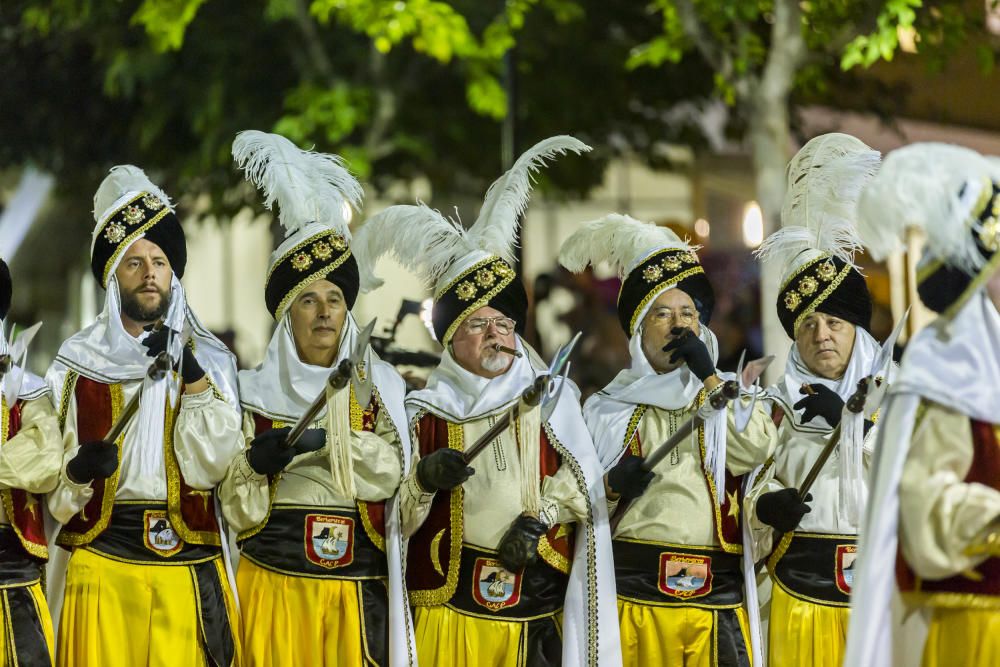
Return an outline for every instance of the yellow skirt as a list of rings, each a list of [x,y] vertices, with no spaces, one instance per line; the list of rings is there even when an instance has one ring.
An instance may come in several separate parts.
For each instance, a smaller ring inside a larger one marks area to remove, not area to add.
[[[240,562],[237,574],[237,587],[240,595],[244,634],[244,667],[290,667],[294,665],[341,666],[347,667],[377,665],[370,655],[364,635],[360,583],[352,580],[320,579],[282,575],[263,568],[244,558]]]
[[[662,665],[672,667],[715,667],[716,645],[716,611],[691,607],[663,607],[632,602],[619,598],[618,607],[623,667],[648,667],[652,665]],[[742,607],[735,610],[747,654],[751,653],[747,615]]]
[[[983,667],[1000,665],[1000,609],[961,609],[935,608],[932,613],[922,661],[923,667]]]
[[[44,642],[51,664],[55,662],[55,646],[50,612],[40,583],[14,589],[4,589],[0,598],[2,606],[1,614],[4,630],[0,635],[0,664],[4,667],[13,667],[19,664],[17,657],[18,650],[15,644],[15,636],[11,621],[11,593],[16,590],[26,592],[28,597],[33,604],[33,613],[38,619]]]
[[[523,636],[527,624],[520,621],[499,620],[483,618],[463,614],[443,605],[435,606],[418,606],[414,608],[415,637],[419,664],[433,667],[524,667],[530,665],[527,637]],[[556,614],[551,620],[561,632],[561,614]]]
[[[775,583],[772,588],[771,608],[768,635],[768,661],[770,665],[785,667],[840,667],[843,661],[849,618],[849,608],[828,606],[807,602],[794,597]]]
[[[168,667],[205,665],[200,618],[200,604],[190,567],[123,563],[83,549],[76,549],[70,558],[67,570],[64,600],[58,635],[58,664],[62,667]],[[241,664],[238,618],[221,557],[215,561],[224,594],[224,602],[236,643],[235,665]]]

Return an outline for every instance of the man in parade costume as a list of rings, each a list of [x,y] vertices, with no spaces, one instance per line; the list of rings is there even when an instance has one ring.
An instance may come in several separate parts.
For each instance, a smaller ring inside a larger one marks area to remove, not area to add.
[[[1000,265],[1000,169],[971,150],[943,144],[913,144],[890,153],[877,176],[861,195],[858,227],[866,246],[877,259],[902,249],[908,228],[919,228],[928,238],[917,272],[918,292],[923,303],[941,315],[911,339],[880,422],[871,496],[861,533],[845,665],[864,667],[899,664],[899,656],[921,645],[911,624],[905,629],[893,615],[897,589],[910,619],[916,609],[928,623],[922,663],[928,667],[951,665],[994,665],[1000,663],[1000,419],[1000,281],[997,270]]]
[[[225,567],[214,490],[241,445],[234,359],[225,346],[204,328],[187,305],[180,279],[186,264],[185,235],[166,195],[135,166],[115,167],[96,192],[91,266],[97,280],[107,291],[105,306],[97,321],[63,343],[46,379],[58,402],[66,449],[58,486],[47,500],[51,513],[63,525],[56,542],[72,552],[68,562],[58,641],[58,662],[65,667],[204,664],[227,667],[239,663],[237,615]],[[130,400],[141,390],[142,401],[121,436],[111,443],[104,440]],[[178,367],[157,379],[146,375],[153,358],[165,351]]]
[[[397,502],[391,501],[408,466],[409,444],[403,400],[405,387],[396,371],[366,348],[361,373],[372,380],[372,399],[359,403],[353,384],[326,398],[326,407],[295,446],[285,446],[289,429],[325,391],[331,371],[354,351],[360,332],[350,312],[358,292],[358,266],[350,247],[350,232],[343,212],[346,205],[359,207],[363,189],[335,156],[302,151],[282,136],[251,131],[239,133],[232,148],[235,159],[246,171],[248,179],[264,191],[269,207],[276,201],[287,237],[272,255],[264,299],[278,324],[259,368],[239,373],[247,450],[235,458],[220,489],[225,517],[240,533],[242,551],[237,577],[244,623],[244,666],[308,665],[413,665],[416,659],[401,568],[403,556]]]
[[[49,555],[43,521],[43,494],[55,488],[61,467],[63,446],[58,421],[48,388],[41,379],[19,367],[5,336],[0,335],[0,357],[4,362],[0,384],[2,403],[0,407],[0,557],[0,614],[4,629],[0,639],[0,664],[34,667],[54,665],[54,642],[51,618],[41,584],[43,570]],[[8,265],[0,258],[0,330],[6,329],[4,325],[12,301],[12,282]]]
[[[776,305],[780,322],[793,343],[782,379],[767,392],[773,401],[772,417],[778,428],[779,441],[774,454],[757,475],[744,507],[753,534],[754,561],[766,560],[773,583],[768,630],[769,664],[808,667],[840,667],[843,661],[857,532],[866,494],[867,466],[875,433],[861,425],[864,415],[841,417],[847,400],[879,359],[880,345],[868,332],[873,304],[864,279],[851,260],[860,243],[855,227],[855,207],[862,188],[878,169],[880,154],[850,135],[831,133],[810,140],[789,163],[781,229],[765,240],[758,252],[760,259],[780,266],[781,284]],[[825,463],[805,500],[797,492],[838,425],[842,425],[836,450]]]
[[[614,619],[610,548],[600,466],[582,418],[574,387],[565,387],[549,419],[542,423],[540,409],[524,405],[510,427],[494,439],[476,461],[466,462],[462,455],[512,407],[545,366],[518,334],[523,331],[528,299],[511,263],[518,221],[527,204],[531,173],[556,153],[589,151],[588,147],[571,137],[545,139],[521,156],[510,170],[491,186],[477,221],[466,231],[425,206],[394,206],[373,217],[354,239],[362,271],[390,249],[404,265],[422,272],[434,288],[433,327],[446,352],[424,388],[407,397],[407,409],[413,434],[415,468],[400,490],[404,531],[409,536],[407,582],[414,613],[417,649],[421,664],[441,666],[488,665],[497,667],[614,666],[620,663]],[[362,286],[377,286],[373,277]]]
[[[642,462],[697,411],[723,382],[716,370],[717,342],[708,326],[714,303],[714,295],[695,251],[668,229],[617,214],[586,224],[563,244],[559,260],[569,271],[582,272],[588,264],[610,263],[624,280],[617,302],[620,322],[630,340],[632,364],[585,404],[585,416],[607,476],[608,497],[631,505],[612,534],[622,650],[625,665],[749,666],[758,643],[756,584],[751,563],[742,563],[742,476],[767,459],[776,436],[773,424],[760,405],[754,406],[744,433],[737,433],[729,409],[716,412],[651,472],[641,467]],[[744,594],[744,570],[748,579]]]

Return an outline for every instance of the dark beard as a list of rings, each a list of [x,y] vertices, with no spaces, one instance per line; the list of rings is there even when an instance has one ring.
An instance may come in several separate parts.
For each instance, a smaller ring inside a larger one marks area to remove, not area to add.
[[[127,293],[122,295],[122,301],[121,310],[130,319],[137,322],[155,322],[165,315],[170,305],[170,292],[165,290],[159,292],[161,298],[158,306],[146,308],[141,305],[134,292]]]

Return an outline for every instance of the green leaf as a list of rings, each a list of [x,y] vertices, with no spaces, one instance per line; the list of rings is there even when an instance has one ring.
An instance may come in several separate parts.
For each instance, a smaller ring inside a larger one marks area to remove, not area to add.
[[[205,0],[144,0],[131,19],[132,25],[143,25],[156,51],[161,52],[181,49],[187,27],[195,17],[198,10]]]

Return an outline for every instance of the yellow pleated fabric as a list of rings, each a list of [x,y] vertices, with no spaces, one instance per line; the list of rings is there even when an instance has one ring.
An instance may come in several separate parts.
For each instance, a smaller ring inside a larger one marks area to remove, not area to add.
[[[435,667],[525,667],[530,665],[526,652],[527,642],[522,642],[522,633],[526,627],[526,623],[482,618],[461,614],[445,605],[426,607],[414,607],[414,621],[418,659],[420,664]],[[561,622],[557,614],[551,619],[559,628]]]
[[[939,608],[934,610],[929,625],[923,660],[923,667],[994,667],[1000,664],[1000,610],[992,609],[947,609]]]
[[[287,576],[264,569],[243,558],[237,571],[237,586],[240,596],[244,633],[244,667],[289,667],[295,665],[350,667],[376,665],[370,656],[363,635],[359,583],[355,581]]]
[[[65,594],[58,635],[58,664],[62,667],[169,667],[206,665],[206,658],[203,652],[198,601],[192,571],[189,567],[122,563],[83,549],[76,549],[70,558],[66,576]],[[237,641],[234,665],[240,665],[239,620],[221,559],[214,561],[223,587],[226,610]]]
[[[40,583],[35,583],[27,587],[35,607],[35,611],[40,622],[50,658],[54,665],[55,657],[55,645],[50,612],[45,599],[43,590]],[[4,600],[3,607],[0,616],[3,622],[4,632],[0,632],[0,664],[4,667],[13,667],[18,663],[9,659],[8,653],[12,651],[11,643],[13,630],[10,623],[10,618],[6,600]]]
[[[825,606],[797,599],[775,584],[772,589],[768,636],[768,664],[783,667],[842,667],[849,619],[849,608]]]
[[[714,611],[692,607],[659,607],[618,599],[618,605],[623,667],[648,667],[653,664],[674,667],[716,667],[713,661],[714,647]],[[747,651],[751,652],[747,617],[744,609],[738,608],[736,612]]]

